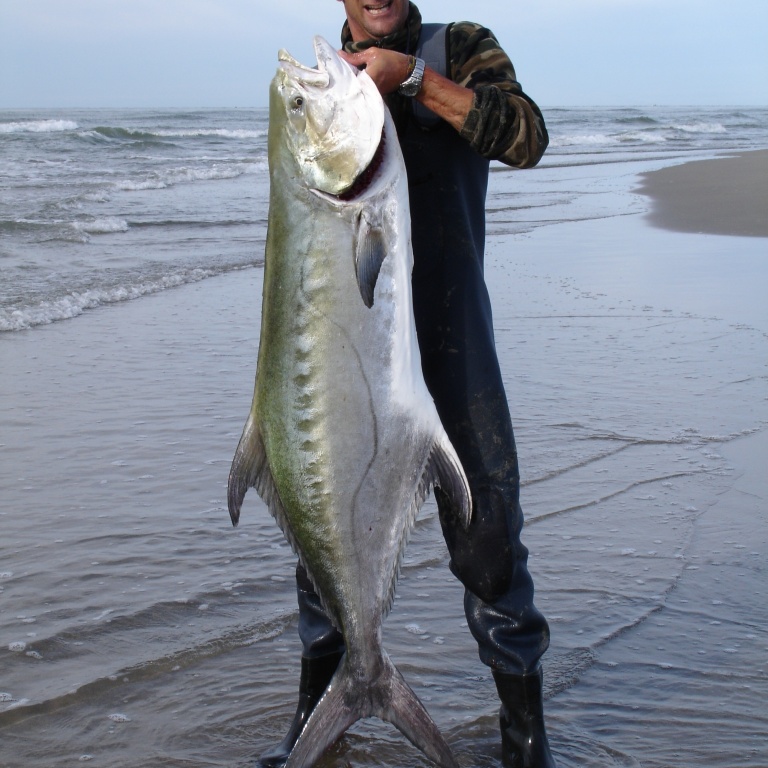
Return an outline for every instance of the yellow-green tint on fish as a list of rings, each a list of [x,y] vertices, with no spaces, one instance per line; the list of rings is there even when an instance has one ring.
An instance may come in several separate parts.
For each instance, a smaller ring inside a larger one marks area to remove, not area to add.
[[[389,720],[441,767],[456,766],[434,723],[388,659],[382,645],[381,624],[390,607],[406,541],[416,515],[431,487],[438,484],[451,498],[465,524],[472,508],[466,479],[424,383],[414,323],[410,281],[412,265],[407,178],[393,123],[374,84],[365,73],[356,74],[325,41],[317,40],[318,69],[304,67],[284,53],[270,92],[270,208],[265,261],[261,334],[253,403],[231,470],[228,496],[231,518],[236,522],[246,488],[256,487],[307,570],[328,615],[344,635],[347,652],[332,684],[306,725],[287,764],[288,768],[311,766],[325,748],[359,718],[373,716]]]

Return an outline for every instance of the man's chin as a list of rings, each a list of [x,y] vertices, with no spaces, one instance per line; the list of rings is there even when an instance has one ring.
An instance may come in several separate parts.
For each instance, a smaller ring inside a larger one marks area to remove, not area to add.
[[[365,24],[367,30],[373,37],[380,38],[387,36],[398,30],[402,22],[398,15],[396,5],[391,1],[388,3],[372,3],[363,7]]]

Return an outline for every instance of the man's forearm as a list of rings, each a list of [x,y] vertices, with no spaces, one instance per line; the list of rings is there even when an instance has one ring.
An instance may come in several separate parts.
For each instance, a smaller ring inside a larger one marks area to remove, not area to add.
[[[546,127],[538,107],[520,91],[516,94],[494,86],[484,86],[473,91],[474,102],[461,129],[461,134],[479,154],[490,159],[495,159],[516,168],[528,168],[537,164],[546,149],[548,142]]]
[[[421,89],[415,98],[424,106],[447,122],[458,131],[460,131],[473,104],[474,98],[473,91],[457,84],[428,67],[425,70]]]
[[[421,89],[415,98],[432,111],[455,128],[459,132],[473,104],[473,91],[455,83],[429,68],[425,68]],[[383,95],[394,92],[409,75],[409,56],[398,52],[376,48],[370,48],[363,52],[353,54],[341,53],[342,57],[352,65],[365,68]]]
[[[421,89],[414,98],[457,130],[483,156],[495,159],[516,167],[529,167],[537,163],[546,146],[546,131],[537,109],[522,93],[516,81],[508,81],[517,93],[511,93],[501,87],[479,84],[479,89],[458,83],[427,67],[424,72]],[[341,53],[342,58],[354,66],[364,68],[383,95],[393,94],[409,75],[409,56],[399,52],[373,47],[354,54]],[[515,76],[510,64],[510,77]]]

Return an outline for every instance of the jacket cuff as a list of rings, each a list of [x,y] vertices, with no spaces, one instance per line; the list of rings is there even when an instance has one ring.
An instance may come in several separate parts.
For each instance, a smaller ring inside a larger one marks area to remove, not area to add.
[[[479,154],[486,158],[493,159],[504,153],[514,142],[519,128],[516,110],[510,105],[507,94],[495,86],[479,86],[474,92],[474,101],[462,127],[461,134]]]

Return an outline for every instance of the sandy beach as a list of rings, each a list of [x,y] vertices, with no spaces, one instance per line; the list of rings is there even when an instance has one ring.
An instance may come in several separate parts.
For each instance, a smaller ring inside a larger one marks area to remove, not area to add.
[[[523,507],[538,604],[552,623],[552,646],[545,658],[548,724],[553,748],[561,768],[640,766],[644,768],[764,768],[768,763],[768,599],[764,567],[768,553],[768,311],[764,297],[768,274],[766,151],[664,168],[665,160],[559,168],[492,173],[487,262],[498,348],[515,425],[523,477]],[[258,338],[261,272],[256,268],[229,273],[129,302],[96,308],[75,319],[0,336],[0,453],[3,499],[0,517],[0,767],[20,768],[86,764],[114,767],[244,766],[283,733],[294,707],[299,655],[292,578],[294,559],[255,493],[248,494],[240,528],[230,529],[224,497],[228,467],[250,404]],[[499,753],[492,679],[479,660],[463,616],[461,589],[449,573],[435,509],[427,504],[409,545],[397,601],[386,626],[385,646],[446,735],[462,766],[496,767]],[[356,726],[321,765],[428,766],[393,729],[374,721]],[[527,231],[522,197],[541,188],[581,190],[549,215],[553,222]]]
[[[651,221],[657,226],[677,231],[742,236],[768,237],[768,150],[746,153],[736,157],[711,159],[674,166],[644,175],[640,191],[650,196],[652,201]]]

